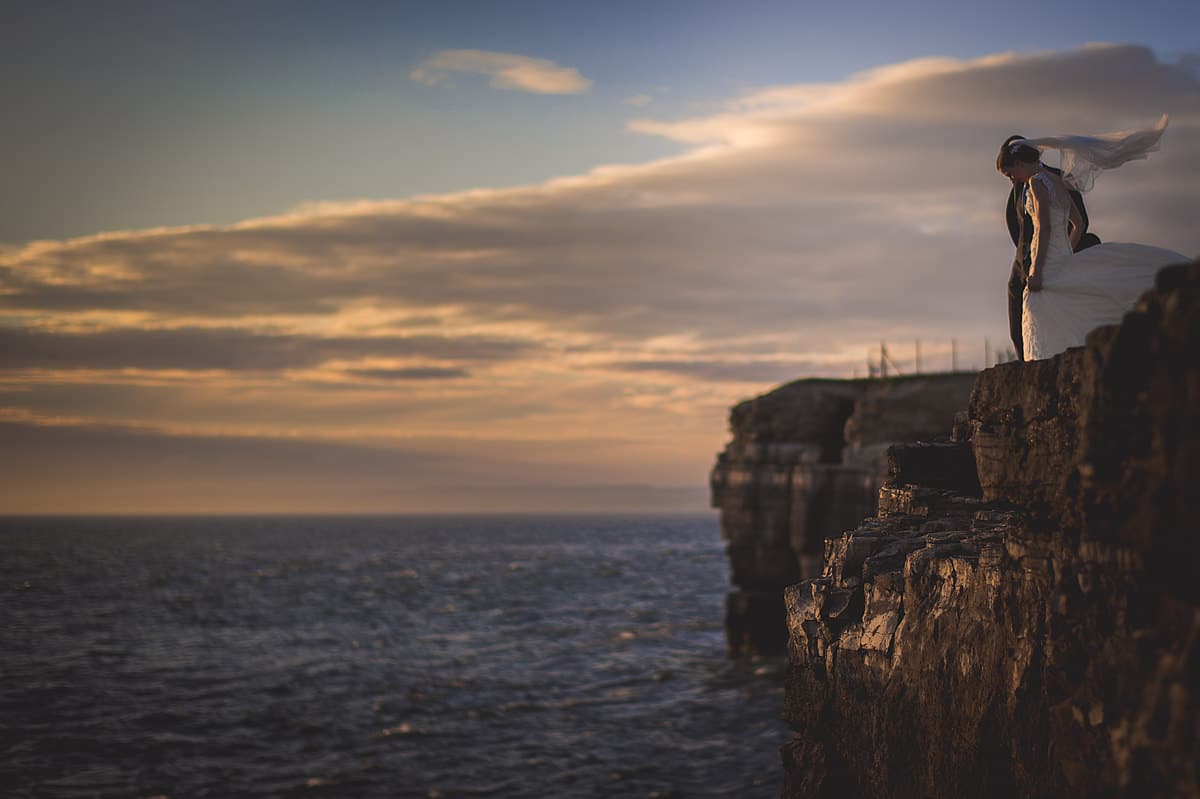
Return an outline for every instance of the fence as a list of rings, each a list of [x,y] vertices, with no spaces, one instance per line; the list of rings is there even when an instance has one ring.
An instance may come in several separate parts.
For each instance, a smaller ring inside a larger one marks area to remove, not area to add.
[[[950,372],[967,371],[978,371],[979,367],[974,363],[969,362],[964,366],[960,365],[960,353],[957,339],[951,339],[948,347],[943,345],[926,352],[929,357],[923,358],[921,340],[913,341],[913,352],[911,360],[901,358],[899,363],[890,351],[886,341],[880,341],[878,348],[869,350],[866,359],[868,378],[883,378],[919,374],[923,373],[924,367],[940,362],[947,363]],[[990,339],[986,337],[982,341],[983,368],[1018,359],[1015,350],[1007,346],[993,350]],[[935,372],[941,370],[934,368]]]

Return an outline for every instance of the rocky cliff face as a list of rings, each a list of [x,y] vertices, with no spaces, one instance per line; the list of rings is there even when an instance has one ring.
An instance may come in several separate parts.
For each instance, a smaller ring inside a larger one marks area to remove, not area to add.
[[[798,734],[784,749],[785,797],[1200,797],[1200,534],[1195,486],[1200,482],[1200,263],[1167,269],[1122,326],[1095,330],[1085,346],[1044,362],[1004,364],[981,373],[950,443],[893,447],[878,514],[848,533],[829,529],[822,575],[786,589],[790,668],[784,715]]]
[[[801,380],[736,406],[729,417],[733,440],[719,456],[711,476],[713,505],[721,510],[721,523],[736,588],[727,598],[726,629],[731,654],[781,654],[785,649],[787,633],[782,595],[784,587],[820,573],[825,535],[853,528],[876,511],[876,497],[887,472],[886,450],[891,443],[946,436],[953,414],[966,406],[974,374],[946,374],[882,380]]]

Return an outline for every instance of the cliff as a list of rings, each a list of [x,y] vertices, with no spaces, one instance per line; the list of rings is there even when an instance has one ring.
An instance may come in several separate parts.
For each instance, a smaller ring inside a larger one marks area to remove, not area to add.
[[[891,443],[945,437],[954,413],[966,407],[974,374],[959,373],[878,380],[801,380],[734,407],[730,417],[732,440],[718,458],[711,475],[712,504],[718,508],[735,586],[726,602],[726,634],[731,654],[783,654],[788,631],[782,598],[784,587],[820,573],[825,535],[855,528],[864,518],[875,513],[877,494],[887,472],[886,450]]]
[[[949,443],[894,447],[877,515],[848,532],[829,529],[821,575],[786,590],[789,666],[784,715],[797,734],[784,748],[785,797],[1200,797],[1200,535],[1195,487],[1200,480],[1200,266],[1199,262],[1166,269],[1121,326],[1094,330],[1085,346],[1046,361],[1000,365],[981,373]]]

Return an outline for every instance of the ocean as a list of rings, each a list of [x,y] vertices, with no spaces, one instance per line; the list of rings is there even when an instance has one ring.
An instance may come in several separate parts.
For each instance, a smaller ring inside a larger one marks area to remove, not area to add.
[[[734,661],[726,658],[721,621],[729,572],[715,517],[468,516],[460,517],[226,517],[2,519],[0,528],[0,795],[7,797],[653,797],[777,797],[780,746],[790,734],[781,721],[783,661]]]

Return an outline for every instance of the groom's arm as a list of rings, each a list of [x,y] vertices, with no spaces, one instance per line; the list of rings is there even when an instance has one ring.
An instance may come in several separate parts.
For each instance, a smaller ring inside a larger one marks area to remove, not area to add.
[[[1069,210],[1069,230],[1068,234],[1070,245],[1073,251],[1077,251],[1086,227],[1086,222],[1082,217],[1077,205],[1072,204]]]
[[[1076,191],[1071,191],[1072,209],[1073,214],[1077,212],[1079,217],[1078,228],[1079,236],[1071,236],[1072,250],[1076,252],[1101,243],[1100,237],[1088,231],[1089,222],[1087,213],[1081,194]]]
[[[1070,190],[1070,194],[1073,206],[1077,210],[1081,220],[1080,226],[1081,226],[1080,234],[1081,236],[1087,232],[1089,224],[1089,220],[1083,198],[1081,193],[1075,190]]]

